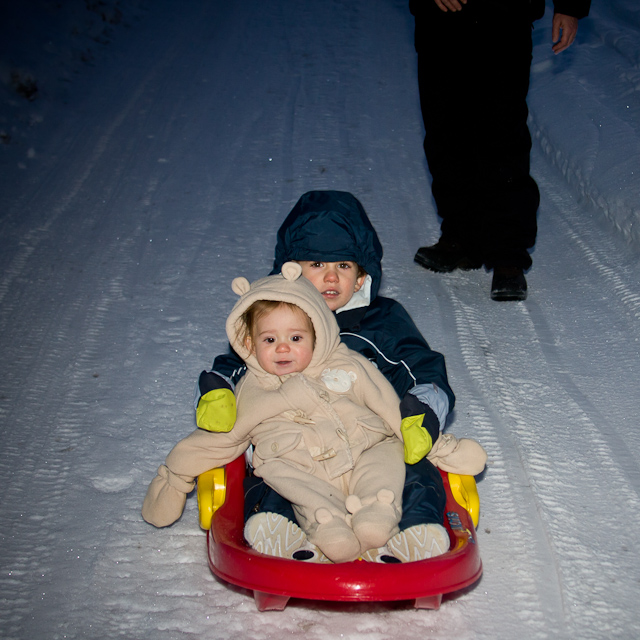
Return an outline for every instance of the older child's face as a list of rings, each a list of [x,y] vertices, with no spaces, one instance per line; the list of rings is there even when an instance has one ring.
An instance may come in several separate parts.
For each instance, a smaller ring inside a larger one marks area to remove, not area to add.
[[[261,367],[268,373],[280,376],[292,373],[302,372],[309,364],[313,355],[314,336],[310,319],[302,310],[295,310],[285,306],[280,306],[259,318],[256,323],[255,334],[252,338],[248,338],[246,346],[254,352]]]
[[[332,262],[298,261],[302,268],[302,275],[308,279],[322,295],[331,310],[335,311],[347,304],[353,295],[361,288],[366,276],[358,276],[358,265],[353,261]]]

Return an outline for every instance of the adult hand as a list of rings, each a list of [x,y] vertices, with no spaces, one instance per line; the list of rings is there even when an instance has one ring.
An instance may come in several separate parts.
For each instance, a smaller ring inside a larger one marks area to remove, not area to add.
[[[578,29],[578,19],[574,17],[559,13],[555,13],[553,18],[552,27],[552,42],[554,43],[552,49],[555,55],[565,50],[574,42]]]
[[[434,0],[439,9],[444,12],[451,11],[459,11],[462,9],[462,5],[466,4],[468,0]]]

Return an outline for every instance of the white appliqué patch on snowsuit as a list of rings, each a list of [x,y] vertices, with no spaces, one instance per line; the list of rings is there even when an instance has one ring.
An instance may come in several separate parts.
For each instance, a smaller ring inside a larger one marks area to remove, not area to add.
[[[352,384],[356,381],[357,376],[354,372],[350,372],[340,369],[325,369],[321,375],[321,380],[329,390],[340,393],[344,393],[350,391]]]

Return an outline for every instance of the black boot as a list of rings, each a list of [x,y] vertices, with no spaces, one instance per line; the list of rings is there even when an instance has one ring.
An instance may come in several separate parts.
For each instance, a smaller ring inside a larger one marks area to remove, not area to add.
[[[473,255],[463,247],[457,244],[446,241],[441,238],[435,245],[419,248],[414,257],[414,261],[421,266],[436,272],[441,272],[445,273],[450,272],[456,269],[468,270],[477,269],[481,267],[483,263],[481,259]]]
[[[504,266],[496,266],[493,270],[493,276],[491,288],[491,299],[497,301],[518,301],[525,300],[527,296],[527,284],[522,267]]]

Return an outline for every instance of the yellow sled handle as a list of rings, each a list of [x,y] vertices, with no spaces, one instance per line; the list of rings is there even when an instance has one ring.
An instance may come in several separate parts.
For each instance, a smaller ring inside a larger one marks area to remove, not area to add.
[[[471,517],[474,527],[478,527],[480,508],[479,496],[474,476],[449,473],[448,478],[452,494],[457,503],[467,510]]]
[[[197,487],[197,495],[200,527],[205,530],[210,530],[214,512],[224,504],[226,493],[226,476],[225,469],[221,467],[212,469],[198,476]]]

